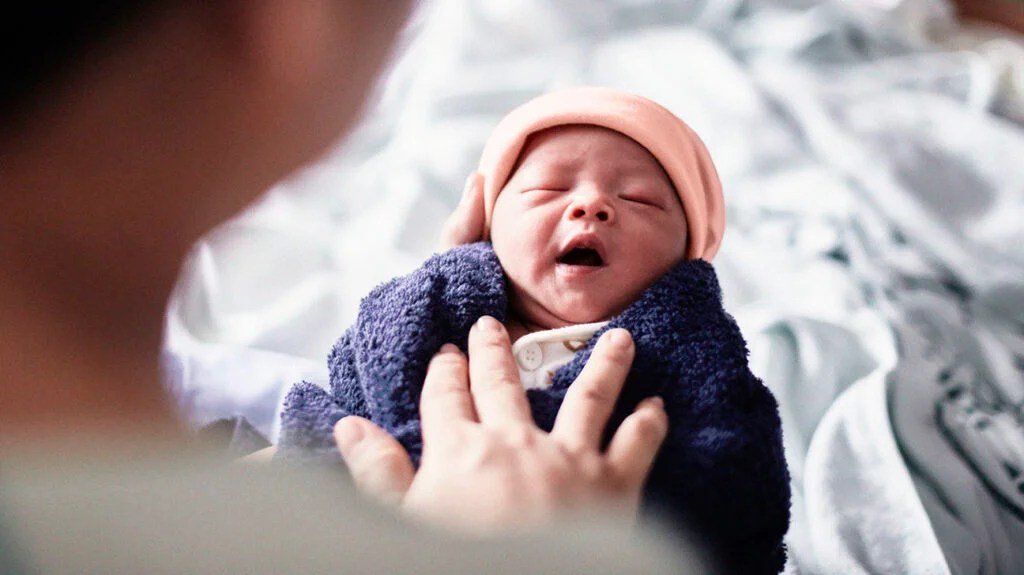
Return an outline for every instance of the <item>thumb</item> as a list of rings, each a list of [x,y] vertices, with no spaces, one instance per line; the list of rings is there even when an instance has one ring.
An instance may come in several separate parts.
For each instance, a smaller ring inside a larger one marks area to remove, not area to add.
[[[438,249],[443,251],[459,245],[471,243],[483,239],[484,231],[484,209],[483,176],[478,172],[474,172],[467,178],[461,200],[456,208],[446,221],[443,227]]]
[[[407,453],[398,441],[370,421],[358,416],[349,416],[339,420],[334,429],[336,443],[358,489],[368,496],[386,505],[395,506],[400,504],[411,484],[414,474],[412,463]]]

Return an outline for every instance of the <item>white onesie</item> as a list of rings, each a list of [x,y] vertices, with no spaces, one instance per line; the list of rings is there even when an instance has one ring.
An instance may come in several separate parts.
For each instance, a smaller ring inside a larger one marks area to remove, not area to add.
[[[578,350],[582,349],[598,330],[604,327],[608,321],[573,325],[560,328],[530,333],[520,338],[513,344],[512,349],[518,368],[522,384],[525,389],[544,389],[551,386],[556,369],[570,362]]]

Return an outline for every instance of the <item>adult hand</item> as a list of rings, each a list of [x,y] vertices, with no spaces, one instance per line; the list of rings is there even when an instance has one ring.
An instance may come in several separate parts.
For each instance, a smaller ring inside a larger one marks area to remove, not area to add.
[[[601,452],[601,437],[634,356],[634,347],[629,333],[620,329],[609,330],[600,338],[588,363],[568,391],[550,434],[536,427],[511,354],[509,338],[503,326],[493,318],[482,317],[469,334],[469,361],[451,344],[442,347],[429,366],[421,398],[421,417],[424,448],[420,470],[414,473],[409,457],[396,440],[367,420],[353,415],[340,420],[335,428],[336,441],[359,487],[369,494],[432,523],[474,533],[546,523],[566,513],[592,509],[614,510],[635,518],[643,485],[669,426],[660,397],[644,400],[617,430],[606,451]]]
[[[484,235],[484,214],[483,177],[479,172],[474,172],[467,178],[460,202],[443,226],[437,251],[445,251],[457,246],[482,240]]]

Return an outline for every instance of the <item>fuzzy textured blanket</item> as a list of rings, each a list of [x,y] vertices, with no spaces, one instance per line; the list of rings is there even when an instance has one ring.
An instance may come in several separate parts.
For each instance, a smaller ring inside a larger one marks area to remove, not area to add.
[[[588,359],[598,336],[608,328],[623,327],[632,333],[636,346],[636,358],[608,427],[610,433],[646,396],[661,395],[670,421],[670,431],[649,478],[644,499],[645,511],[675,520],[706,542],[731,573],[778,573],[785,564],[784,538],[790,519],[789,474],[783,453],[780,421],[775,397],[748,369],[746,345],[735,322],[722,308],[720,289],[712,266],[701,259],[680,263],[598,333],[572,361],[557,371],[551,388],[527,391],[534,418],[540,428],[550,430],[565,393]],[[285,400],[278,457],[338,460],[332,434],[333,424],[350,414],[368,417],[397,438],[417,462],[422,449],[418,410],[419,394],[430,358],[443,343],[452,342],[465,351],[469,329],[484,314],[505,320],[507,309],[504,274],[489,243],[477,243],[434,256],[415,272],[377,287],[363,300],[356,323],[340,338],[329,356],[330,392],[308,382],[295,386]]]

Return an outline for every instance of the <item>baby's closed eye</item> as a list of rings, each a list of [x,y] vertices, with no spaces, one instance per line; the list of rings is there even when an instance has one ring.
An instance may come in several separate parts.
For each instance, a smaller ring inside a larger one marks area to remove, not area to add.
[[[652,194],[648,194],[632,192],[620,195],[620,198],[625,201],[641,206],[663,209],[664,206],[661,200]]]
[[[523,186],[521,190],[522,193],[535,192],[567,192],[572,188],[571,184],[566,182],[552,181],[539,181],[529,183]]]

